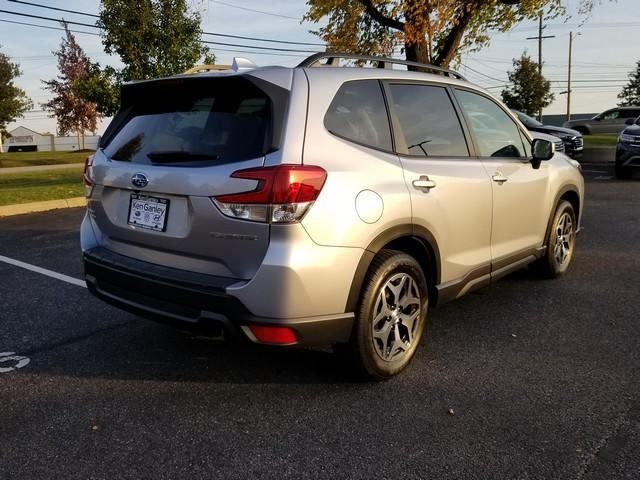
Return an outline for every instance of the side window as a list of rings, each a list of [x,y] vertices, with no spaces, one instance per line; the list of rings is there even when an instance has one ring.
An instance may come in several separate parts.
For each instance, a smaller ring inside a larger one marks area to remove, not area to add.
[[[457,95],[469,121],[478,144],[480,157],[498,157],[521,158],[526,156],[521,136],[517,125],[495,102],[481,95],[457,89]]]
[[[407,84],[390,84],[390,88],[394,112],[397,117],[408,148],[408,154],[412,156],[469,156],[469,151],[461,125],[450,98],[445,88],[436,86]]]
[[[348,81],[341,86],[333,100],[324,118],[324,124],[328,131],[335,135],[364,145],[383,150],[392,151],[392,146],[389,122],[380,84],[377,80]]]
[[[602,120],[612,120],[617,119],[620,115],[620,111],[618,110],[614,110],[609,112],[608,112],[602,116]]]
[[[620,118],[635,118],[638,116],[639,112],[636,110],[622,110],[620,116]]]

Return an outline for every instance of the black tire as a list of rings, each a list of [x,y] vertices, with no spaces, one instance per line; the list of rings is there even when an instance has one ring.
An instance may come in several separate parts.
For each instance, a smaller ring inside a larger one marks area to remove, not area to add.
[[[581,126],[577,126],[579,127],[572,127],[573,129],[579,132],[583,135],[590,135],[591,132],[588,129],[588,128]]]
[[[632,171],[630,167],[625,167],[616,163],[615,168],[615,174],[616,178],[621,179],[630,179],[632,176]]]
[[[547,249],[545,256],[536,261],[533,265],[534,270],[542,276],[546,278],[555,278],[564,274],[567,270],[572,260],[575,249],[577,224],[576,215],[573,206],[567,200],[562,200],[558,206],[554,215],[549,233],[546,241]],[[567,238],[567,224],[561,225],[561,222],[566,219],[565,214],[570,219],[570,238]],[[560,260],[564,257],[563,261]]]
[[[423,334],[428,314],[428,286],[425,275],[419,263],[411,256],[402,252],[393,250],[382,250],[373,260],[366,277],[356,313],[356,317],[350,341],[346,344],[334,345],[334,350],[360,378],[375,380],[385,380],[401,372],[412,360]],[[400,340],[396,342],[396,335],[400,335]],[[373,321],[375,317],[379,318],[378,322]],[[398,300],[398,305],[391,303]]]

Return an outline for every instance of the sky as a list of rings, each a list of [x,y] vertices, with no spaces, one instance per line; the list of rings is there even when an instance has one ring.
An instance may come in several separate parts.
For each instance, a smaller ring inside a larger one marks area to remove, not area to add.
[[[578,14],[578,0],[565,0],[569,17],[549,20],[543,34],[556,37],[544,40],[543,47],[544,74],[552,83],[556,99],[546,110],[545,114],[564,114],[566,110],[566,95],[560,93],[566,90],[569,32],[576,34],[573,44],[573,73],[572,114],[599,112],[615,106],[618,94],[640,57],[638,38],[640,31],[640,0],[601,0],[588,17]],[[41,132],[56,132],[55,119],[49,118],[40,105],[51,97],[42,87],[41,80],[54,78],[57,73],[57,61],[51,52],[59,48],[62,31],[40,28],[7,22],[31,23],[59,28],[55,22],[11,15],[7,11],[58,18],[92,24],[95,18],[30,6],[7,0],[0,0],[0,50],[19,64],[23,74],[15,82],[25,90],[34,103],[33,111],[9,126],[9,130],[19,125]],[[202,14],[202,31],[250,37],[320,44],[320,39],[311,33],[318,26],[300,20],[306,11],[306,2],[301,0],[191,0],[192,6]],[[537,41],[526,39],[537,35],[538,22],[523,22],[507,33],[490,32],[491,45],[478,52],[462,54],[462,64],[457,67],[469,80],[486,88],[497,96],[507,81],[507,71],[512,68],[512,60],[526,52],[537,60],[538,52]],[[234,56],[248,57],[259,65],[276,65],[293,66],[312,53],[268,51],[253,49],[249,46],[303,50],[320,50],[318,46],[290,45],[204,35],[203,39],[242,46],[210,45],[220,63],[230,63]],[[91,33],[75,33],[78,42],[93,61],[118,66],[120,59],[105,54],[96,29],[74,26],[72,30]],[[96,14],[99,10],[99,0],[28,0],[32,3]],[[101,123],[98,134],[106,127],[108,120]]]

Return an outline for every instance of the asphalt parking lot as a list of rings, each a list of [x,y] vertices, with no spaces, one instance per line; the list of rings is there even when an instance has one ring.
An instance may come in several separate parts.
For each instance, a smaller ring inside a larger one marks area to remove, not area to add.
[[[84,288],[0,260],[0,479],[225,478],[614,479],[640,479],[640,181],[615,181],[608,166],[585,166],[588,183],[583,232],[571,270],[562,280],[538,281],[526,269],[476,293],[432,311],[426,337],[412,366],[402,376],[384,383],[356,383],[343,374],[326,349],[280,350],[225,343],[215,338],[174,330],[124,313],[93,299]],[[82,213],[81,208],[0,219],[0,255],[77,279],[82,276],[77,230]]]

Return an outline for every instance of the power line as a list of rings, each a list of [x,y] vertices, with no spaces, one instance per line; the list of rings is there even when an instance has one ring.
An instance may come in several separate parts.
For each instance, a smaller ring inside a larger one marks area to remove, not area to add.
[[[631,27],[635,27],[640,26],[640,22],[600,22],[596,23],[582,23],[584,24],[567,23],[557,24],[559,23],[551,24],[547,24],[547,26],[554,29],[575,28],[583,29],[584,28],[608,28]],[[519,31],[535,30],[538,27],[528,26],[521,27],[517,27],[512,30],[516,32]]]
[[[281,40],[269,39],[254,37],[250,37],[242,36],[227,34],[208,32],[203,31],[202,34],[207,35],[239,39],[267,42],[285,44],[301,45],[318,46],[325,47],[325,44],[306,42],[289,41]]]
[[[37,27],[47,29],[60,31],[64,31],[64,29],[59,27],[55,27],[35,24],[15,21],[0,19],[0,22],[20,25],[27,26]],[[70,30],[71,32],[96,36],[99,36],[99,34],[94,32],[90,32],[75,30]]]
[[[201,43],[207,44],[238,47],[272,51],[291,52],[314,53],[319,53],[319,50],[310,50],[292,49],[284,48],[268,47],[253,45],[246,45],[229,43],[208,41],[201,41]]]
[[[306,58],[307,55],[299,55],[291,53],[277,53],[261,52],[241,50],[232,49],[216,48],[215,51],[218,52],[220,51],[225,52],[238,53],[258,55],[262,55],[284,57]]]
[[[92,17],[99,18],[99,15],[73,10],[50,6],[40,4],[19,0],[7,0],[10,2],[32,6],[42,8],[70,13],[80,15]]]
[[[0,13],[3,13],[31,18],[59,22],[63,22],[69,24],[88,27],[93,28],[98,28],[96,25],[60,19],[24,13],[11,11],[0,9]]]
[[[290,19],[297,20],[297,21],[301,20],[300,18],[286,15],[278,14],[270,12],[249,8],[231,4],[224,2],[216,0],[209,0],[210,3],[215,3],[229,7],[251,12],[256,13],[277,17]]]
[[[495,77],[488,75],[473,68],[463,63],[461,63],[461,65],[473,72],[477,74],[492,80],[500,82],[504,82],[506,80],[502,79],[499,79]]]
[[[324,48],[325,44],[309,42],[303,42],[253,37],[234,35],[214,32],[202,31],[202,35],[207,35],[239,39],[274,43],[298,45],[319,46]],[[93,14],[76,10],[71,10],[34,3],[21,0],[9,0],[9,1],[45,9],[60,11],[97,18],[100,16]],[[67,23],[100,28],[96,25],[83,24],[75,22],[67,21]],[[34,16],[34,18],[53,20],[62,21],[60,20],[47,17]],[[21,15],[17,11],[12,14]],[[22,15],[29,16],[28,14],[24,14]]]

